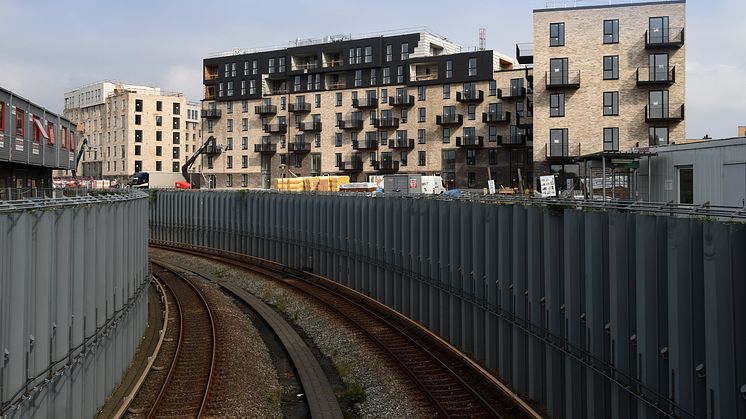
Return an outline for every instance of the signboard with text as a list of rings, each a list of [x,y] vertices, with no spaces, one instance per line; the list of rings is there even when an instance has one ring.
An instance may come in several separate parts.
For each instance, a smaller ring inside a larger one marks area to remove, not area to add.
[[[556,197],[556,192],[555,181],[554,176],[540,176],[541,191],[542,197]]]

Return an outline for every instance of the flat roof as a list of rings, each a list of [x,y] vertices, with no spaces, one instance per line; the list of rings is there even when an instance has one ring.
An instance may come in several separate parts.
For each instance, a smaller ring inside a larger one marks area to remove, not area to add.
[[[667,1],[663,0],[661,1],[637,2],[614,4],[602,4],[582,6],[569,6],[557,7],[556,4],[560,1],[554,1],[555,7],[549,7],[542,9],[534,9],[533,13],[569,10],[598,9],[623,7],[627,7],[670,4],[677,4],[686,3],[686,0],[669,0]],[[569,3],[576,4],[584,0],[564,0],[565,4]],[[550,3],[548,0],[547,5]]]
[[[49,114],[53,115],[67,122],[73,124],[70,120],[64,117],[62,113],[54,112],[45,107],[40,105],[37,103],[30,100],[11,91],[0,86],[0,90],[12,96],[12,97],[20,99],[27,102],[32,105],[37,107],[41,109],[45,112]]]
[[[644,157],[657,156],[657,153],[648,151],[630,152],[603,151],[580,156],[575,158],[574,161],[589,161],[600,160],[604,158],[611,159],[638,159]]]
[[[729,137],[731,138],[716,139],[712,139],[695,141],[655,146],[650,147],[651,150],[655,150],[657,152],[667,152],[680,150],[697,149],[721,147],[742,145],[746,145],[746,137]]]

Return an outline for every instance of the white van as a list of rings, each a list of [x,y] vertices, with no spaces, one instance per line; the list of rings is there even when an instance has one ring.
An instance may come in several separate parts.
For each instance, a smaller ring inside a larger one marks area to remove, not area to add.
[[[422,186],[422,194],[441,194],[445,192],[445,188],[443,182],[442,176],[422,176],[421,180]]]

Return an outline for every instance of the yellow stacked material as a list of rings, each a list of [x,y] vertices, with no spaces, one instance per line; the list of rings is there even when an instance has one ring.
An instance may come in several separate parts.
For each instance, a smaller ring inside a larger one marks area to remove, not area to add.
[[[304,180],[304,187],[306,191],[317,191],[318,189],[319,181],[320,177],[305,177]]]
[[[323,177],[319,179],[318,188],[319,191],[329,191],[330,189],[330,182],[328,177]]]
[[[275,189],[283,191],[289,191],[298,192],[304,190],[304,182],[302,178],[275,178]]]
[[[340,185],[349,183],[349,176],[329,176],[329,190],[334,192],[338,192],[339,191],[339,187]]]

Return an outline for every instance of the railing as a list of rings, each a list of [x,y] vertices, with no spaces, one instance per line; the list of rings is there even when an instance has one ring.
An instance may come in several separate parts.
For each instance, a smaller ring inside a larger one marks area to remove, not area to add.
[[[574,70],[576,71],[560,72],[546,72],[545,76],[546,80],[546,89],[569,88],[580,88],[580,70]]]
[[[511,113],[503,111],[504,112],[486,112],[482,114],[482,119],[483,123],[509,123],[511,119]]]
[[[502,146],[509,147],[516,147],[525,146],[530,137],[526,134],[519,134],[513,133],[506,137],[500,136],[498,138],[498,144]]]
[[[205,81],[209,81],[217,79],[218,75],[217,73],[207,73],[204,75],[204,79]]]
[[[336,90],[343,89],[346,87],[346,83],[342,82],[334,82],[332,83],[328,83],[327,85],[329,90]]]
[[[459,125],[463,124],[463,114],[455,114],[451,115],[436,115],[436,125]]]
[[[662,71],[656,67],[638,67],[636,73],[637,85],[670,85],[675,83],[675,67],[672,67],[667,70]]]
[[[286,133],[287,131],[287,124],[264,124],[262,128],[265,133]]]
[[[377,128],[394,128],[399,126],[399,118],[376,118],[372,120],[373,126]]]
[[[220,109],[213,109],[210,108],[206,109],[202,109],[201,114],[202,118],[212,119],[215,118],[220,118],[222,114]]]
[[[545,144],[545,157],[548,159],[571,159],[575,157],[579,157],[581,154],[581,143],[572,144],[566,143],[561,144]]]
[[[436,73],[432,73],[430,74],[416,74],[414,78],[414,81],[420,81],[437,80],[438,78],[438,74]]]
[[[363,169],[363,161],[359,159],[357,160],[352,160],[348,162],[343,161],[339,163],[339,170],[342,171],[349,171],[353,172],[358,171],[362,171]]]
[[[262,105],[258,106],[255,106],[255,114],[260,114],[258,115],[267,114],[276,114],[277,112],[277,106],[275,105]]]
[[[368,150],[377,149],[379,144],[377,140],[353,140],[352,143],[352,147],[353,149],[364,150],[362,149]]]
[[[288,144],[288,151],[298,153],[310,152],[311,148],[311,146],[310,142],[306,142],[294,141],[289,143]]]
[[[525,87],[521,87],[515,88],[510,87],[504,90],[499,88],[497,92],[497,97],[505,99],[522,98],[526,97],[527,90]]]
[[[136,199],[147,197],[147,194],[139,189],[123,188],[109,188],[103,189],[80,187],[76,188],[0,188],[0,213],[26,210],[31,209],[39,209],[55,207],[76,206],[81,204]]]
[[[386,160],[382,161],[373,161],[372,163],[374,170],[379,171],[398,171],[400,163],[399,161]]]
[[[352,104],[353,108],[374,108],[378,107],[378,98],[374,97],[368,97],[360,99],[353,99]]]
[[[311,106],[310,102],[303,102],[301,103],[294,103],[288,104],[288,111],[291,112],[310,112],[311,108]]]
[[[412,139],[391,139],[393,140],[389,140],[388,144],[389,148],[410,149],[414,148],[414,140]]]
[[[355,130],[361,130],[363,127],[364,123],[362,119],[354,119],[352,120],[339,120],[337,123],[337,127],[344,130],[344,129]]]
[[[533,43],[516,43],[516,57],[520,65],[521,64],[529,64],[533,63]]]
[[[388,104],[392,106],[413,106],[415,101],[413,95],[392,95],[394,96],[389,96],[388,100]]]
[[[303,63],[305,64],[295,65],[291,66],[291,71],[300,71],[319,68],[319,67],[318,63]]]
[[[645,45],[646,49],[677,48],[681,47],[684,42],[684,28],[670,28],[666,29],[660,29],[656,32],[645,31]]]
[[[297,124],[297,128],[302,131],[321,131],[322,129],[322,122],[318,121],[313,121],[311,122],[302,122]]]
[[[331,60],[326,62],[327,65],[324,67],[329,68],[341,67],[343,64],[343,60],[339,59],[341,60]]]
[[[272,143],[262,143],[260,144],[255,144],[254,150],[255,152],[264,153],[275,153],[277,150],[277,145]]]
[[[459,92],[456,93],[456,100],[459,102],[476,102],[483,101],[484,97],[484,92],[481,90],[469,90],[471,91]]]
[[[277,88],[271,88],[269,89],[268,90],[268,94],[271,95],[276,95],[287,94],[290,92],[289,91],[286,87],[285,89]]]
[[[471,148],[474,147],[482,147],[484,144],[484,140],[483,136],[468,135],[463,137],[456,137],[456,146],[459,147]]]
[[[523,116],[519,114],[517,114],[516,119],[516,124],[522,127],[526,127],[528,126],[533,125],[533,116],[531,115]]]
[[[683,120],[685,116],[684,103],[680,104],[672,104],[652,106],[646,104],[645,108],[646,122],[655,122],[678,121]]]

